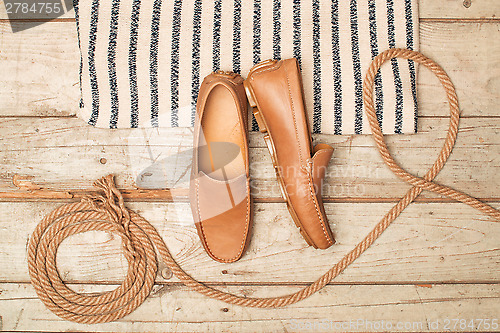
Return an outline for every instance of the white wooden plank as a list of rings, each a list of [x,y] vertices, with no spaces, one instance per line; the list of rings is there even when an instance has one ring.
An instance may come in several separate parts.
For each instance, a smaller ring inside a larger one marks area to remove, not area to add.
[[[24,282],[0,284],[0,330],[167,331],[310,331],[306,325],[326,319],[333,325],[346,319],[422,323],[414,331],[446,330],[444,319],[495,318],[498,314],[499,289],[498,284],[498,226],[472,209],[456,204],[419,204],[413,206],[351,267],[320,294],[296,305],[280,310],[245,309],[210,300],[175,284],[155,287],[152,297],[136,312],[117,323],[89,326],[62,321],[47,310],[27,283],[25,247],[28,236],[42,216],[59,204],[51,202],[5,203],[0,204],[0,264],[7,269],[0,273],[0,281]],[[254,235],[248,254],[239,263],[228,265],[214,263],[204,254],[190,220],[187,203],[132,203],[131,207],[139,211],[158,228],[182,263],[193,275],[211,283],[243,283],[229,290],[254,296],[290,293],[298,287],[276,285],[271,282],[292,283],[312,281],[353,246],[392,205],[388,204],[326,204],[339,243],[332,250],[320,251],[306,248],[282,204],[258,203]],[[2,131],[0,161],[0,191],[13,191],[12,178],[15,172],[35,176],[32,180],[47,188],[87,190],[92,180],[109,172],[119,172],[119,186],[130,189],[134,187],[134,171],[151,163],[141,132],[99,130],[88,127],[74,119],[0,119]],[[74,114],[78,96],[77,77],[78,54],[73,22],[53,22],[9,37],[8,22],[0,22],[0,64],[4,80],[0,84],[0,116],[66,116]],[[457,86],[465,116],[498,116],[497,104],[500,72],[499,45],[490,42],[499,38],[499,23],[440,23],[427,21],[421,27],[422,50],[444,66]],[[330,167],[334,172],[328,183],[338,188],[329,199],[353,197],[383,200],[401,195],[404,186],[393,178],[377,158],[369,137],[351,136],[338,137],[316,136],[316,141],[336,143],[336,159]],[[453,159],[439,180],[479,196],[493,197],[498,187],[498,120],[488,119],[466,119]],[[120,254],[119,241],[111,235],[91,233],[66,240],[57,259],[64,278],[79,282],[118,282],[124,273],[126,264]],[[443,138],[447,120],[423,118],[421,122],[424,134],[388,139],[406,165],[415,163],[415,171],[429,166],[439,146],[437,139]],[[465,9],[461,0],[420,0],[421,18],[467,18],[496,17],[500,4],[494,0],[472,1],[472,7]],[[260,135],[254,133],[251,137],[252,148],[253,174],[263,198],[275,199],[278,191]],[[438,82],[422,69],[419,86],[420,116],[441,116],[447,113],[445,99],[437,100]],[[190,146],[191,134],[189,129],[161,130],[156,138],[149,137],[153,151],[175,152]],[[77,285],[76,290],[96,291],[112,287]],[[305,325],[293,328],[294,319],[303,321]],[[0,19],[5,14],[0,0]],[[343,285],[355,283],[376,285]]]
[[[419,0],[419,14],[420,18],[430,19],[447,18],[458,19],[465,18],[463,19],[488,18],[498,18],[500,11],[500,2],[493,0],[470,1],[458,0]]]
[[[205,282],[250,283],[298,283],[314,281],[360,241],[392,206],[392,204],[326,204],[326,209],[337,243],[328,250],[318,250],[308,247],[291,220],[285,204],[277,203],[254,204],[255,213],[253,233],[248,251],[240,261],[232,264],[221,264],[210,259],[203,250],[193,224],[188,203],[129,203],[130,207],[147,219],[159,232],[182,267],[195,277]],[[461,204],[442,204],[418,203],[410,206],[389,228],[374,245],[343,273],[335,279],[333,283],[407,283],[462,282],[466,283],[489,282],[499,282],[500,273],[498,239],[500,235],[500,224],[469,207]],[[63,277],[69,281],[80,283],[102,282],[117,283],[122,280],[127,268],[118,236],[99,232],[90,232],[69,238],[61,245],[58,254],[58,267]],[[47,214],[59,205],[55,203],[0,203],[0,263],[1,269],[0,282],[28,282],[26,255],[26,244],[37,223]],[[167,281],[160,276],[157,281]]]
[[[94,180],[109,173],[116,174],[119,187],[125,190],[136,189],[138,176],[153,165],[163,166],[154,171],[160,181],[148,183],[159,188],[164,186],[177,188],[180,199],[186,200],[191,159],[192,133],[190,129],[135,130],[122,130],[112,131],[93,128],[76,119],[52,119],[8,118],[0,121],[3,132],[0,154],[0,192],[8,192],[12,195],[26,193],[13,184],[13,175],[32,176],[31,181],[44,188],[54,191],[86,191],[92,189],[91,185]],[[371,136],[335,136],[321,135],[315,137],[315,142],[327,142],[335,147],[334,157],[327,171],[328,176],[325,181],[324,195],[327,199],[350,198],[396,198],[402,196],[408,187],[393,174],[383,162],[373,145]],[[482,198],[496,198],[499,181],[496,171],[500,164],[499,153],[500,118],[471,118],[462,120],[457,145],[448,163],[438,177],[438,181]],[[448,119],[422,118],[422,133],[409,136],[388,136],[389,144],[396,157],[410,171],[422,176],[431,165],[441,147],[447,128]],[[251,174],[255,198],[281,198],[268,152],[259,133],[252,133],[251,141]],[[434,194],[424,193],[423,198],[436,198]],[[142,181],[143,187],[149,182]],[[151,200],[157,197],[152,193]]]
[[[74,23],[69,22],[49,23],[24,31],[13,33],[8,22],[0,21],[0,64],[2,79],[0,83],[0,115],[9,115],[63,116],[75,113],[79,99],[78,72],[80,57]]]
[[[456,88],[462,114],[468,116],[489,115],[496,116],[500,115],[498,108],[495,104],[499,97],[500,86],[500,43],[491,42],[500,39],[500,22],[498,23],[476,23],[460,24],[438,23],[422,23],[420,27],[421,51],[428,57],[440,64],[450,77]],[[420,68],[418,82],[418,102],[420,115],[449,115],[449,109],[445,95],[444,90],[430,71]]]
[[[8,22],[0,20],[0,65],[2,69],[2,81],[0,85],[0,116],[60,116],[76,114],[78,103],[78,67],[80,56],[77,45],[76,29],[73,22],[50,22],[34,28],[13,34]],[[463,112],[466,116],[498,116],[498,109],[495,101],[499,99],[500,69],[498,56],[500,45],[490,42],[500,38],[500,23],[449,23],[421,22],[421,51],[440,63],[449,73],[457,88]],[[448,110],[443,92],[439,92],[441,99],[437,98],[436,92],[442,89],[436,79],[425,70],[421,70],[419,81],[419,114],[427,116],[447,114]]]
[[[1,153],[4,163],[0,165],[0,185],[3,192],[7,192],[6,198],[13,198],[18,193],[20,198],[25,198],[26,190],[13,185],[13,178],[16,174],[32,177],[31,181],[38,186],[53,191],[79,192],[78,191],[93,191],[91,184],[97,179],[110,173],[116,174],[118,187],[127,190],[134,189],[137,183],[137,175],[151,166],[152,162],[145,152],[136,155],[128,151],[131,147],[103,146],[69,147],[11,151]],[[387,168],[375,148],[354,147],[336,149],[324,181],[323,195],[326,199],[347,198],[397,198],[403,195],[409,186],[399,179]],[[442,173],[437,177],[437,181],[475,196],[485,198],[498,198],[498,182],[497,171],[500,162],[497,147],[471,148],[457,147]],[[264,148],[253,148],[251,152],[251,174],[254,198],[280,199],[280,193],[268,151]],[[188,160],[176,161],[167,157],[168,163],[160,164],[167,169],[164,174],[159,168],[154,182],[144,182],[160,187],[164,183],[168,188],[178,180],[176,187],[180,200],[186,200],[190,164]],[[439,148],[405,148],[398,148],[397,157],[408,170],[422,176],[432,164]],[[422,198],[437,198],[433,193],[422,193]],[[168,147],[169,154],[177,154],[174,148]],[[155,199],[155,196],[149,197],[145,194],[144,199]],[[35,194],[28,197],[35,198],[39,197]]]
[[[440,331],[472,331],[492,331],[498,321],[499,285],[461,285],[431,285],[427,286],[409,285],[339,286],[328,286],[319,293],[296,304],[276,309],[257,309],[228,305],[188,290],[184,287],[172,286],[157,287],[155,292],[133,313],[116,322],[102,324],[86,325],[65,321],[50,312],[37,297],[31,285],[0,284],[0,314],[3,324],[3,330],[16,331],[81,331],[104,332],[168,332],[172,331],[193,332],[258,332],[359,331],[400,331],[417,332]],[[251,297],[264,297],[294,292],[298,287],[278,286],[245,286],[224,288],[230,292],[244,294]],[[80,292],[97,292],[117,286],[92,286],[72,285],[73,289]],[[482,323],[478,319],[489,319],[489,329]],[[461,320],[465,327],[460,329],[461,322],[454,323],[453,319]],[[470,320],[475,320],[469,328]]]
[[[110,130],[94,128],[77,118],[0,117],[0,126],[2,133],[0,139],[1,151],[15,151],[24,146],[30,149],[52,147],[72,147],[101,145],[112,146],[150,146],[152,149],[156,147],[180,147],[187,150],[192,147],[193,128],[124,129]],[[438,147],[442,145],[447,134],[449,123],[449,118],[436,118],[422,117],[419,122],[419,131],[417,135],[386,135],[387,144],[396,148],[405,146],[422,147]],[[461,118],[457,146],[477,147],[494,146],[500,145],[500,119],[493,117],[484,118]],[[313,134],[313,143],[328,143],[338,147],[374,147],[374,142],[371,135],[329,135]],[[266,148],[261,132],[249,132],[249,144],[251,148]]]

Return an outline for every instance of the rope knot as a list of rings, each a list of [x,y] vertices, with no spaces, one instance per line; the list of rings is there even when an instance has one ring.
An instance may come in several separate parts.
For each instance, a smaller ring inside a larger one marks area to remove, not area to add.
[[[116,187],[114,180],[114,176],[111,174],[96,180],[93,185],[101,190],[105,195],[87,195],[81,200],[89,204],[97,211],[104,212],[109,216],[110,220],[119,226],[119,230],[122,234],[123,248],[131,255],[130,259],[134,260],[138,259],[140,255],[135,248],[130,230],[130,224],[131,220],[130,213],[124,204],[124,200],[122,195]]]

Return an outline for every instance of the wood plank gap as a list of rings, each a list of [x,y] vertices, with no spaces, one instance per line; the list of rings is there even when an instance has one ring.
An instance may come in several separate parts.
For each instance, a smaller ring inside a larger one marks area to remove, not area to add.
[[[83,197],[89,195],[95,195],[96,191],[87,190],[65,191],[42,190],[27,192],[24,191],[0,192],[0,202],[13,202],[20,201],[25,202],[48,201],[73,202],[79,200]],[[126,202],[189,202],[188,195],[188,189],[142,190],[144,189],[122,189],[120,190]],[[401,198],[377,198],[347,197],[329,198],[327,197],[322,200],[326,203],[397,203]],[[414,202],[423,203],[453,203],[457,201],[446,197],[440,198],[435,198],[417,197]],[[278,196],[273,198],[254,198],[254,202],[259,203],[284,203],[285,201]],[[495,203],[500,202],[500,197],[483,197],[478,199],[484,202]]]
[[[479,281],[438,281],[430,280],[428,281],[413,281],[379,282],[361,282],[357,281],[343,282],[336,282],[334,281],[326,284],[330,286],[414,286],[429,287],[436,285],[489,285],[493,286],[500,285],[500,281],[496,282],[477,280]],[[206,285],[212,287],[247,287],[251,286],[266,287],[303,287],[308,285],[314,281],[302,282],[218,282],[209,282],[199,281]],[[92,282],[84,281],[64,281],[68,286],[75,285],[88,285],[117,286],[121,285],[121,281],[97,281]],[[155,285],[162,286],[168,286],[181,287],[186,286],[181,282],[171,282],[155,281]],[[21,281],[0,281],[3,284],[31,285],[31,282]]]
[[[418,20],[422,23],[455,23],[498,23],[500,22],[500,18],[495,17],[493,18],[421,18]]]

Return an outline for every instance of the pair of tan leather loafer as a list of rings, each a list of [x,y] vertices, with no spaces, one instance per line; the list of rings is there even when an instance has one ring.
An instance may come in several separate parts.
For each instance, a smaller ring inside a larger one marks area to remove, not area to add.
[[[245,82],[239,74],[224,72],[215,72],[206,77],[199,90],[194,137],[194,152],[191,176],[190,199],[195,224],[204,248],[212,259],[222,262],[233,262],[241,258],[249,242],[252,219],[252,199],[250,193],[249,163],[247,129],[247,115],[249,102],[269,150],[283,197],[286,201],[291,216],[307,243],[315,248],[326,249],[335,242],[324,209],[321,194],[321,188],[326,169],[333,153],[333,148],[325,144],[318,144],[313,149],[304,103],[300,69],[296,58],[278,61],[272,59],[253,66]]]

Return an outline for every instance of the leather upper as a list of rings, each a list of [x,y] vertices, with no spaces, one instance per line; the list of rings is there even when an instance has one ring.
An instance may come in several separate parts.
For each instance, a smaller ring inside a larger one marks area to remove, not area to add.
[[[194,220],[199,236],[206,251],[212,259],[222,262],[233,262],[241,258],[249,241],[252,218],[252,209],[249,184],[248,143],[246,131],[247,103],[241,76],[231,73],[212,73],[204,79],[199,91],[194,133],[194,143],[190,190],[190,202]]]
[[[269,61],[255,66],[248,75],[247,82],[251,87],[258,110],[262,113],[276,156],[277,172],[283,180],[289,203],[295,212],[304,230],[318,248],[327,248],[335,242],[327,220],[321,197],[321,186],[325,171],[333,152],[333,148],[325,144],[318,145],[317,151],[313,152],[311,139],[303,97],[302,79],[296,58],[279,61]]]

